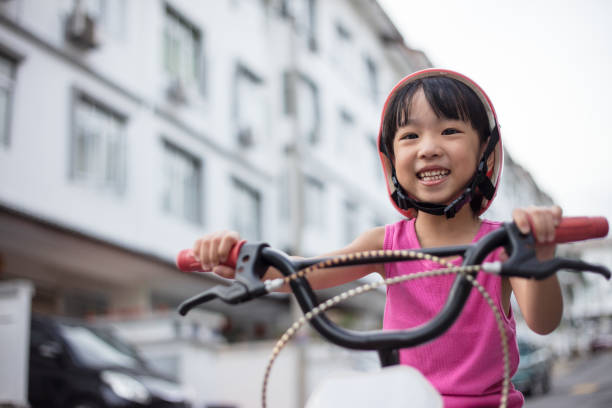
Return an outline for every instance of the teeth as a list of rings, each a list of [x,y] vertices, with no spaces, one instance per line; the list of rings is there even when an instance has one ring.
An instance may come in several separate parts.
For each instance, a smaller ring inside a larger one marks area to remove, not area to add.
[[[418,173],[418,177],[423,180],[428,181],[440,180],[441,179],[450,172],[446,170],[439,169],[437,170],[426,171]]]

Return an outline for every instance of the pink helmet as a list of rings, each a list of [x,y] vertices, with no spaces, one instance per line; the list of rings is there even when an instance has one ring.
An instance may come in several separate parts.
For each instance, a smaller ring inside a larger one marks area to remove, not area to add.
[[[382,113],[378,141],[379,153],[387,183],[387,189],[393,205],[403,215],[408,218],[414,218],[419,210],[438,215],[444,215],[448,218],[453,217],[461,208],[465,204],[476,199],[481,199],[477,214],[482,214],[490,205],[495,196],[500,181],[503,158],[503,150],[501,141],[500,128],[494,108],[490,100],[483,90],[473,81],[465,76],[454,71],[442,69],[425,69],[411,74],[402,79],[393,89],[385,102]],[[388,152],[383,140],[383,125],[388,106],[397,92],[407,84],[427,77],[445,77],[459,81],[471,89],[481,102],[487,114],[489,135],[486,149],[475,170],[474,175],[465,188],[463,192],[448,205],[422,202],[413,198],[404,190],[395,176],[395,171],[392,160],[392,152]],[[493,166],[489,169],[487,165],[487,160],[492,153],[494,161]]]

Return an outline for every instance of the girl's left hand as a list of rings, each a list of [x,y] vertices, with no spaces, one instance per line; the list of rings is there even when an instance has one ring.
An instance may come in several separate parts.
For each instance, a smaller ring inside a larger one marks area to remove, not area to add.
[[[532,232],[536,240],[536,255],[539,260],[544,260],[551,259],[554,255],[556,244],[554,243],[555,229],[560,223],[562,218],[562,210],[559,206],[555,205],[550,207],[540,207],[532,206],[525,208],[518,208],[513,211],[513,220],[521,232],[525,234]]]

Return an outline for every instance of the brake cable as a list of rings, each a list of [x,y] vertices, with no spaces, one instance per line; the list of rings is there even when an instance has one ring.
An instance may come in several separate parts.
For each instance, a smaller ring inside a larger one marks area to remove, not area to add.
[[[275,279],[276,282],[288,283],[292,280],[303,278],[308,274],[318,269],[343,266],[357,259],[377,257],[386,257],[390,259],[386,262],[413,260],[427,260],[435,262],[448,267],[439,269],[414,273],[385,279],[377,282],[367,283],[356,288],[352,288],[321,303],[305,314],[290,326],[277,342],[268,361],[264,375],[262,387],[262,408],[267,408],[267,388],[272,367],[281,351],[298,330],[314,317],[345,300],[355,296],[378,288],[384,285],[388,286],[415,279],[454,274],[462,274],[478,291],[483,297],[493,312],[500,335],[503,357],[503,377],[501,397],[499,408],[506,408],[508,396],[510,379],[509,354],[508,340],[499,308],[494,302],[487,291],[471,274],[483,270],[483,265],[477,265],[457,266],[437,256],[409,250],[379,250],[345,254],[327,259],[283,278]]]

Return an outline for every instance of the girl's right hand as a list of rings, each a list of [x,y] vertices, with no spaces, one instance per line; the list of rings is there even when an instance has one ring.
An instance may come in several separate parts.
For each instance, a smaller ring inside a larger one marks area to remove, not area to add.
[[[226,261],[232,247],[241,240],[239,233],[233,231],[223,230],[206,235],[195,241],[193,248],[194,256],[199,260],[204,271],[210,271],[224,278],[233,279],[235,275],[235,269],[221,264]]]

